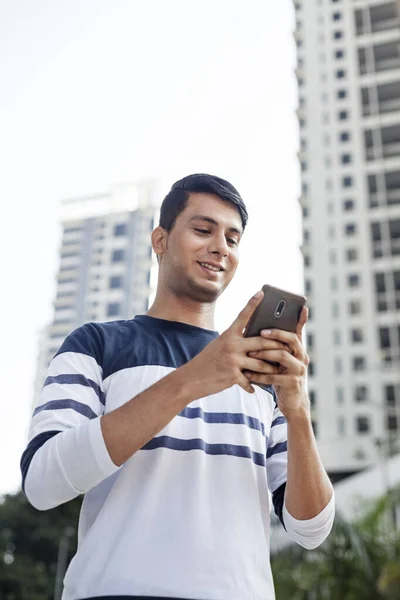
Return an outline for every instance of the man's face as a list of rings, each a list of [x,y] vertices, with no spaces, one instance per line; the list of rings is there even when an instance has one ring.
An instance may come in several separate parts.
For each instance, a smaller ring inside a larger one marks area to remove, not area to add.
[[[162,257],[161,267],[163,271],[164,282],[178,295],[184,295],[201,302],[214,302],[229,284],[237,268],[239,256],[238,247],[242,232],[242,224],[240,215],[235,206],[211,194],[194,193],[190,195],[186,208],[178,216],[172,230],[168,236],[166,249]]]

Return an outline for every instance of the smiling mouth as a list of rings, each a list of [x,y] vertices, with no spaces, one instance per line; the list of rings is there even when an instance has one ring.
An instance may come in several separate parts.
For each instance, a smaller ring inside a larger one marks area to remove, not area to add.
[[[218,273],[223,272],[223,269],[211,265],[207,263],[202,262],[198,262],[199,265],[204,269],[211,273]]]

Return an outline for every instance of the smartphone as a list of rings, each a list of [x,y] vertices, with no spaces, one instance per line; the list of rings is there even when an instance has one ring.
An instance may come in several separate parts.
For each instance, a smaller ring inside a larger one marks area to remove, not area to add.
[[[265,295],[250,319],[244,331],[244,337],[260,336],[261,329],[279,329],[291,332],[295,331],[302,309],[306,305],[307,299],[303,296],[294,294],[278,288],[269,285],[265,285],[261,288]]]

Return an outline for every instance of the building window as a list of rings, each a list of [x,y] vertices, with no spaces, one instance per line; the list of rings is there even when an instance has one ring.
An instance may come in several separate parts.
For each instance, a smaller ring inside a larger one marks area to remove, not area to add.
[[[309,217],[309,207],[303,206],[302,209],[302,214],[303,218],[305,218]]]
[[[115,249],[117,250],[113,250],[111,258],[112,263],[113,262],[119,262],[124,260],[125,258],[125,253],[124,249]]]
[[[352,288],[358,287],[360,283],[360,276],[357,274],[349,274],[347,280],[348,282],[348,286]]]
[[[123,277],[119,275],[113,275],[115,276],[111,276],[109,280],[109,288],[112,289],[118,289],[123,287]]]
[[[343,207],[345,211],[349,211],[353,210],[355,205],[353,200],[344,200],[343,205]]]
[[[110,317],[115,316],[119,316],[121,312],[121,304],[119,303],[109,303],[107,307],[107,316]]]
[[[344,52],[342,50],[339,50],[335,51],[335,58],[338,59],[342,59],[344,56]]]
[[[340,12],[336,12],[334,13],[333,13],[332,17],[334,21],[338,21],[341,20],[341,16],[342,16]]]
[[[335,360],[334,367],[335,373],[339,375],[340,374],[342,373],[342,361],[340,357],[336,357]]]
[[[335,330],[334,333],[334,345],[340,345],[341,341],[341,337],[340,330]]]
[[[342,69],[336,71],[336,78],[341,79],[345,77],[345,71]]]
[[[356,386],[355,389],[354,396],[355,402],[360,403],[368,401],[368,388],[364,385],[359,385],[361,386]]]
[[[338,286],[338,281],[336,276],[332,276],[334,277],[331,277],[331,290],[333,291],[337,290]]]
[[[361,313],[361,302],[357,300],[353,301],[352,300],[349,304],[349,313],[352,315],[356,315]]]
[[[351,248],[346,250],[346,260],[350,262],[353,262],[357,260],[358,256],[358,250],[355,248]]]
[[[308,367],[308,372],[309,376],[314,376],[315,374],[315,367],[314,362],[310,361]]]
[[[400,384],[396,385],[391,384],[385,386],[385,391],[386,405],[389,407],[394,407],[397,405],[396,404],[400,403]]]
[[[332,315],[334,318],[338,318],[339,316],[339,306],[336,302],[332,304]]]
[[[353,179],[351,176],[347,176],[342,178],[342,186],[345,187],[351,187],[353,184]]]
[[[349,223],[345,225],[345,234],[349,236],[355,234],[357,229],[356,226],[357,225],[353,223]]]
[[[387,418],[387,430],[390,431],[397,431],[399,427],[398,426],[398,419],[396,415],[388,415]],[[400,419],[399,422],[400,424]]]
[[[337,419],[337,427],[338,435],[342,437],[343,436],[345,435],[345,420],[343,416],[339,416]]]
[[[314,390],[310,390],[309,393],[309,397],[311,408],[315,408],[316,402],[316,393]]]
[[[336,30],[335,32],[334,30],[333,37],[335,40],[340,39],[343,37],[343,32],[338,30]]]
[[[334,250],[330,250],[329,255],[329,260],[330,264],[335,265],[336,263],[336,251]]]
[[[348,117],[348,111],[342,110],[344,111],[339,111],[338,116],[339,120],[346,120]]]
[[[355,328],[351,330],[351,339],[352,343],[359,343],[363,342],[363,333],[362,329],[358,328]]]
[[[337,389],[336,387],[336,401],[338,405],[342,405],[344,402],[344,391],[342,387],[338,387]]]
[[[341,157],[341,163],[343,164],[347,164],[351,163],[351,155],[349,154],[342,154]]]
[[[368,433],[370,430],[370,422],[369,417],[365,416],[359,416],[357,417],[356,418],[356,429],[358,433]]]
[[[352,362],[352,370],[357,372],[364,371],[366,367],[366,362],[365,357],[361,356],[354,356]]]
[[[314,334],[310,333],[308,333],[307,336],[307,348],[311,349],[314,348]]]
[[[341,89],[337,91],[337,99],[343,99],[347,97],[347,90],[343,89]]]
[[[63,231],[63,235],[78,233],[78,232],[80,233],[83,231],[82,228],[83,227],[65,227]]]
[[[339,140],[342,142],[346,142],[350,140],[350,133],[346,131],[344,131],[339,134]]]
[[[304,258],[304,266],[307,267],[311,266],[311,259],[309,255],[305,255]]]
[[[119,223],[121,224],[116,224],[114,227],[114,236],[116,237],[123,236],[127,234],[127,227],[126,223]]]
[[[306,279],[305,282],[305,289],[306,293],[311,293],[312,291],[312,281],[308,279]]]

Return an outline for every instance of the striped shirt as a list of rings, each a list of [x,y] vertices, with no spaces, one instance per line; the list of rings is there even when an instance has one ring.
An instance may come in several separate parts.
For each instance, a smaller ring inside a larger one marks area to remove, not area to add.
[[[321,514],[309,521],[295,521],[283,507],[287,470],[287,424],[278,408],[272,388],[256,388],[255,394],[249,394],[237,385],[218,393],[191,402],[170,423],[119,468],[113,463],[107,451],[100,427],[101,416],[116,409],[197,355],[219,333],[190,325],[141,315],[126,321],[85,324],[69,335],[52,361],[31,422],[28,445],[21,459],[23,489],[31,504],[41,510],[50,509],[84,493],[78,532],[78,548],[65,576],[63,600],[146,597],[215,600],[271,600],[275,597],[269,559],[269,490],[280,519],[294,539],[304,545],[316,534],[318,544],[327,533],[321,533]]]

